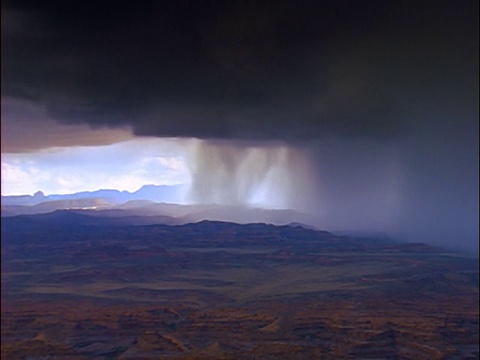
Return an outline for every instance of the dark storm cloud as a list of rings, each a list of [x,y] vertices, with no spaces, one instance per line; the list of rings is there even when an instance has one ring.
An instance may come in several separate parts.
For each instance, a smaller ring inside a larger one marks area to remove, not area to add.
[[[42,130],[46,140],[29,144],[15,144],[15,151],[57,145],[85,144],[85,126],[132,129],[138,135],[190,137],[202,138],[190,160],[193,195],[198,201],[243,204],[265,189],[268,197],[314,215],[323,229],[379,230],[402,234],[404,238],[478,251],[478,117],[479,12],[477,0],[445,1],[441,0],[221,1],[75,1],[32,2],[7,0],[2,3],[2,95],[10,105],[2,119],[14,140],[28,142]],[[67,130],[73,122],[80,130],[75,136]],[[55,131],[52,118],[63,124]]]
[[[387,1],[190,1],[125,3],[116,1],[40,2],[5,1],[2,5],[2,93],[7,96],[28,99],[46,106],[51,116],[65,123],[85,122],[94,126],[132,125],[136,134],[143,135],[212,138],[312,140],[328,134],[352,136],[365,135],[380,138],[394,138],[409,131],[413,121],[404,116],[407,108],[449,100],[458,106],[469,105],[477,90],[478,64],[478,3],[474,1],[445,2]]]

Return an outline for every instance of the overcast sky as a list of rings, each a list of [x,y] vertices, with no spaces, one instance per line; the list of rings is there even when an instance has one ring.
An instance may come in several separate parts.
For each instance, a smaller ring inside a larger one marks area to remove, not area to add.
[[[64,153],[65,166],[74,167],[81,163],[88,172],[94,171],[72,154],[89,153],[76,147],[101,146],[85,159],[112,166],[93,166],[100,173],[107,168],[115,168],[112,177],[143,171],[120,163],[122,157],[127,165],[133,157],[120,150],[126,140],[141,137],[203,139],[200,143],[179,142],[176,154],[164,155],[162,145],[153,157],[180,162],[178,175],[161,175],[161,165],[144,178],[172,183],[180,178],[191,179],[194,200],[242,203],[262,187],[282,196],[286,205],[319,214],[319,223],[327,228],[382,229],[403,233],[412,238],[471,249],[478,249],[478,1],[211,1],[142,1],[125,3],[121,1],[39,2],[2,1],[2,193],[16,181],[4,178],[4,169],[22,165],[53,148]],[[80,180],[87,187],[94,186],[90,177]],[[107,159],[101,149],[115,153]]]

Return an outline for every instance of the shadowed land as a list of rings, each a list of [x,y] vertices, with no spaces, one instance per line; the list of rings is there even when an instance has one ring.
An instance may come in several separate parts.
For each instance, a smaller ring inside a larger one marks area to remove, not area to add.
[[[478,357],[478,260],[421,244],[406,244],[384,239],[356,239],[296,226],[277,226],[262,224],[239,224],[207,221],[183,225],[113,226],[104,218],[86,223],[74,213],[65,211],[50,214],[2,218],[2,358],[13,359],[27,358],[130,359],[166,358],[177,359],[267,359],[344,358],[461,359]]]

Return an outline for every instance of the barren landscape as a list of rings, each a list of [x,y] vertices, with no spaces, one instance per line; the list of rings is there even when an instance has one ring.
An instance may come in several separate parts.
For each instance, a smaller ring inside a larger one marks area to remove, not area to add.
[[[181,225],[112,225],[112,219],[92,216],[92,212],[63,210],[47,214],[2,217],[2,359],[44,359],[48,358],[91,359],[312,359],[358,358],[371,359],[478,359],[478,260],[422,244],[399,243],[388,239],[351,238],[295,225],[240,224],[210,221]]]

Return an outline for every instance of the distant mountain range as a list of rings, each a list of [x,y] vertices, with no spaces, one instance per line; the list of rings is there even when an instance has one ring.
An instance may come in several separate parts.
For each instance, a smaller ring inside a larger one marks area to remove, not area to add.
[[[244,206],[232,206],[213,204],[181,204],[187,189],[185,185],[167,186],[146,185],[135,192],[112,190],[102,190],[62,195],[53,195],[45,196],[42,192],[38,192],[33,195],[11,196],[2,196],[1,211],[2,218],[20,215],[47,214],[57,211],[68,210],[88,217],[90,222],[96,218],[102,218],[112,224],[134,225],[163,224],[178,225],[206,220],[227,221],[245,224],[259,222],[278,225],[284,225],[292,223],[306,227],[317,223],[312,216],[290,209],[267,209]]]
[[[12,205],[31,206],[38,205],[45,202],[58,201],[60,200],[65,201],[94,199],[98,201],[102,201],[111,205],[119,204],[135,200],[147,200],[155,202],[174,203],[179,203],[183,201],[183,197],[187,189],[187,185],[144,185],[138,190],[133,192],[105,189],[90,192],[88,191],[60,195],[56,194],[45,196],[43,192],[39,191],[33,195],[5,196],[1,197],[2,206],[7,205]],[[85,205],[89,207],[94,205]]]

